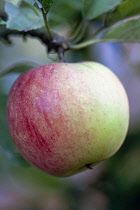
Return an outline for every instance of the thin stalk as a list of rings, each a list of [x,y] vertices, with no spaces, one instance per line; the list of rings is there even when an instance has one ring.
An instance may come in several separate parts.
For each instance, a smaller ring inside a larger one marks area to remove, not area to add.
[[[118,40],[116,39],[95,39],[91,40],[88,40],[82,43],[73,45],[72,45],[68,48],[72,50],[77,50],[87,47],[96,43],[107,42],[118,42]],[[119,40],[119,42],[125,42],[125,40]]]
[[[89,39],[93,39],[94,38],[102,32],[102,31],[106,29],[105,27],[103,27],[99,28],[93,35],[91,35]]]
[[[71,41],[72,39],[75,43],[75,38],[76,40],[79,36],[80,34],[81,36],[81,30],[83,34],[83,24],[85,26],[86,25],[87,27],[87,22],[86,21],[82,21],[77,28],[75,32],[70,38]]]
[[[80,42],[80,41],[84,36],[86,30],[87,24],[84,24],[83,27],[80,32],[76,39],[75,38],[74,43],[76,43]]]
[[[46,13],[45,13],[43,8],[41,8],[42,13],[44,21],[48,34],[49,38],[52,39],[53,39],[53,37],[50,30],[47,19]]]
[[[65,61],[63,48],[59,48],[58,52],[59,60],[60,63],[64,63]]]

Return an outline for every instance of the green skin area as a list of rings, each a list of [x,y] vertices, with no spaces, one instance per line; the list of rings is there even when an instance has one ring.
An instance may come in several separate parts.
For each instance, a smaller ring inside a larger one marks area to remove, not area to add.
[[[127,96],[121,83],[113,73],[103,65],[93,62],[84,62],[75,64],[58,63],[45,65],[26,72],[17,79],[10,92],[7,104],[7,119],[10,132],[13,140],[24,158],[34,165],[47,173],[55,176],[62,177],[73,175],[87,169],[86,165],[91,164],[92,166],[113,155],[121,146],[125,138],[128,129],[129,117],[129,109]]]

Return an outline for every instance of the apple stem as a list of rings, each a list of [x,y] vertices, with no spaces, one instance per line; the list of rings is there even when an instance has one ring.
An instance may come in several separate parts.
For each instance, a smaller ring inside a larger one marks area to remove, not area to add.
[[[65,62],[64,53],[63,47],[62,49],[61,46],[58,50],[59,62]]]

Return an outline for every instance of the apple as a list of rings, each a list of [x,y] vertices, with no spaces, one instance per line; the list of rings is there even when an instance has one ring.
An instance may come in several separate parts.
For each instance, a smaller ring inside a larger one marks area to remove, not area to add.
[[[95,62],[83,62],[74,64],[66,63],[57,63],[49,64],[24,72],[14,83],[10,91],[7,104],[7,120],[10,133],[13,140],[23,157],[33,165],[47,173],[55,176],[62,177],[70,176],[85,170],[106,159],[113,155],[120,147],[125,139],[128,128],[129,120],[129,107],[126,93],[120,81],[107,67]]]

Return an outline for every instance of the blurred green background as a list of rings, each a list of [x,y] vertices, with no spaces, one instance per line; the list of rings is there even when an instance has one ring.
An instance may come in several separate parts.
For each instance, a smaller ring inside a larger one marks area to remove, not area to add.
[[[93,170],[88,170],[80,174],[67,178],[56,178],[48,175],[29,165],[20,155],[13,144],[8,131],[6,123],[6,102],[8,93],[11,86],[20,73],[31,68],[51,62],[57,62],[47,58],[46,48],[36,39],[27,38],[26,41],[19,37],[11,37],[12,42],[11,46],[0,41],[0,72],[10,72],[0,78],[0,210],[136,210],[140,209],[140,125],[140,49],[140,44],[124,44],[106,43],[96,44],[83,50],[66,53],[66,62],[79,62],[85,60],[90,60],[99,62],[107,66],[119,77],[123,84],[128,95],[130,107],[130,124],[128,134],[124,143],[120,150],[111,158],[94,167]],[[55,12],[58,7],[57,2],[52,11],[57,16],[55,21],[50,17],[50,22],[55,30],[59,32],[63,35],[67,34],[70,24],[75,23],[74,20],[80,21],[80,6],[76,1],[72,0],[72,3],[67,4],[68,10],[65,10],[65,1],[61,0],[62,4],[58,11],[63,11],[59,15]],[[92,23],[87,33],[93,30]],[[63,21],[64,16],[69,21]],[[50,55],[55,59],[56,55]],[[61,21],[65,24],[60,25]]]

